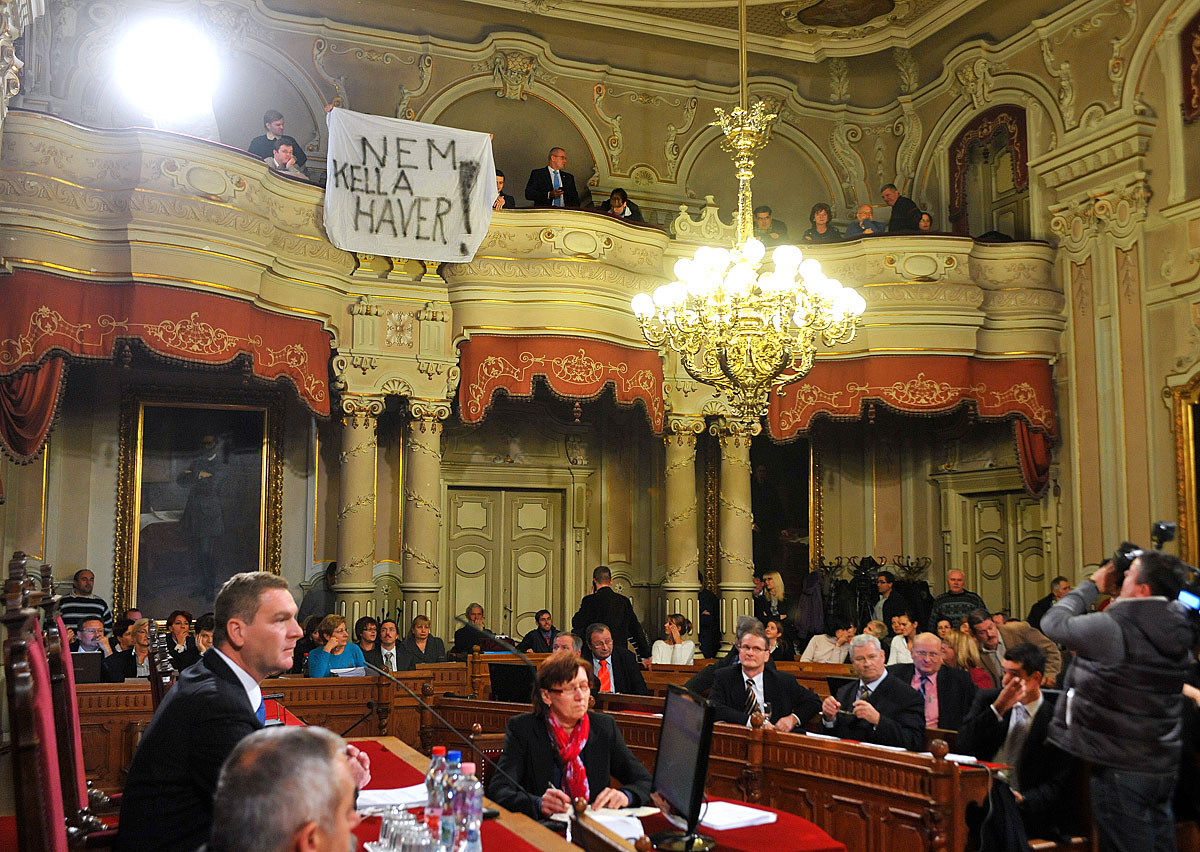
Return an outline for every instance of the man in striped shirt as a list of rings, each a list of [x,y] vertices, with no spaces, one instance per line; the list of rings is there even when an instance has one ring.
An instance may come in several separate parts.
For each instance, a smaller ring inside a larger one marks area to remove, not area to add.
[[[85,618],[98,618],[103,622],[106,633],[110,633],[113,627],[113,617],[108,604],[101,598],[93,594],[95,579],[94,572],[88,569],[81,569],[74,574],[72,595],[63,596],[60,606],[61,615],[66,626],[77,634],[80,625]]]

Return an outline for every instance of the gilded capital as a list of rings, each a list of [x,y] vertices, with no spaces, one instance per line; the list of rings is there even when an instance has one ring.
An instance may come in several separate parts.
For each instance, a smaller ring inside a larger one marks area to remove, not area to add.
[[[448,419],[451,413],[451,404],[448,400],[408,399],[408,412],[410,419],[419,422],[421,430],[440,431],[442,421]],[[417,426],[415,422],[411,425]]]
[[[384,398],[380,395],[342,394],[340,401],[340,406],[343,413],[342,421],[344,427],[355,429],[365,427],[374,428],[375,419],[384,411]]]

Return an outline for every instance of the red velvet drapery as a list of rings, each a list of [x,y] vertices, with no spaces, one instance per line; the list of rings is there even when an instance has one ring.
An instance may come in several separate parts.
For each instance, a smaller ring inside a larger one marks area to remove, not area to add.
[[[62,381],[66,371],[64,358],[52,357],[39,369],[0,380],[0,448],[17,463],[24,464],[32,461],[40,452],[51,430],[63,386]]]
[[[611,384],[617,404],[628,405],[642,401],[654,432],[661,432],[664,417],[662,364],[658,354],[651,349],[628,347],[593,339],[561,336],[517,336],[484,334],[475,336],[462,343],[460,361],[462,378],[459,388],[459,415],[465,423],[476,423],[484,419],[495,392],[502,389],[514,397],[531,397],[534,376],[541,376],[556,395],[567,399],[588,400],[598,397],[606,386]]]
[[[1014,434],[1016,442],[1021,473],[1026,490],[1032,497],[1040,497],[1049,483],[1050,453],[1050,440],[1045,433],[1032,430],[1024,419],[1015,419],[1014,424]]]

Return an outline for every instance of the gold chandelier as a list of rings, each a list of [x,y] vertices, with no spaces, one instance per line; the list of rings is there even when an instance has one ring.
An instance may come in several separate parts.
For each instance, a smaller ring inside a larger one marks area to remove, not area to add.
[[[766,145],[775,117],[761,100],[748,108],[746,61],[746,0],[739,0],[739,50],[740,106],[728,113],[718,108],[716,121],[724,135],[723,148],[732,154],[739,186],[735,246],[731,249],[705,246],[674,264],[675,281],[634,297],[631,305],[646,340],[654,346],[665,345],[678,353],[686,372],[698,381],[722,391],[734,410],[733,425],[752,435],[759,433],[772,391],[804,378],[812,368],[818,338],[828,346],[851,341],[866,304],[860,294],[825,276],[817,259],[804,258],[800,249],[789,244],[774,248],[769,268],[764,267],[765,246],[752,236],[752,182],[755,152]]]

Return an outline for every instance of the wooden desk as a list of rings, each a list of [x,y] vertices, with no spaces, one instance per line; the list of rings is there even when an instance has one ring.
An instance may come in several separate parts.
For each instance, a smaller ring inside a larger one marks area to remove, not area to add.
[[[498,810],[499,815],[494,822],[542,852],[579,852],[578,848],[569,843],[564,837],[548,829],[524,814],[512,812],[489,800],[485,800],[487,805]],[[427,771],[429,758],[395,737],[371,737],[351,740],[357,743],[375,742],[396,756],[422,775]],[[369,788],[388,788],[416,783],[411,779],[391,779],[384,777],[373,777]],[[496,849],[504,849],[504,845],[490,845]],[[485,838],[484,847],[488,848],[489,844]],[[485,826],[486,831],[491,826]]]

